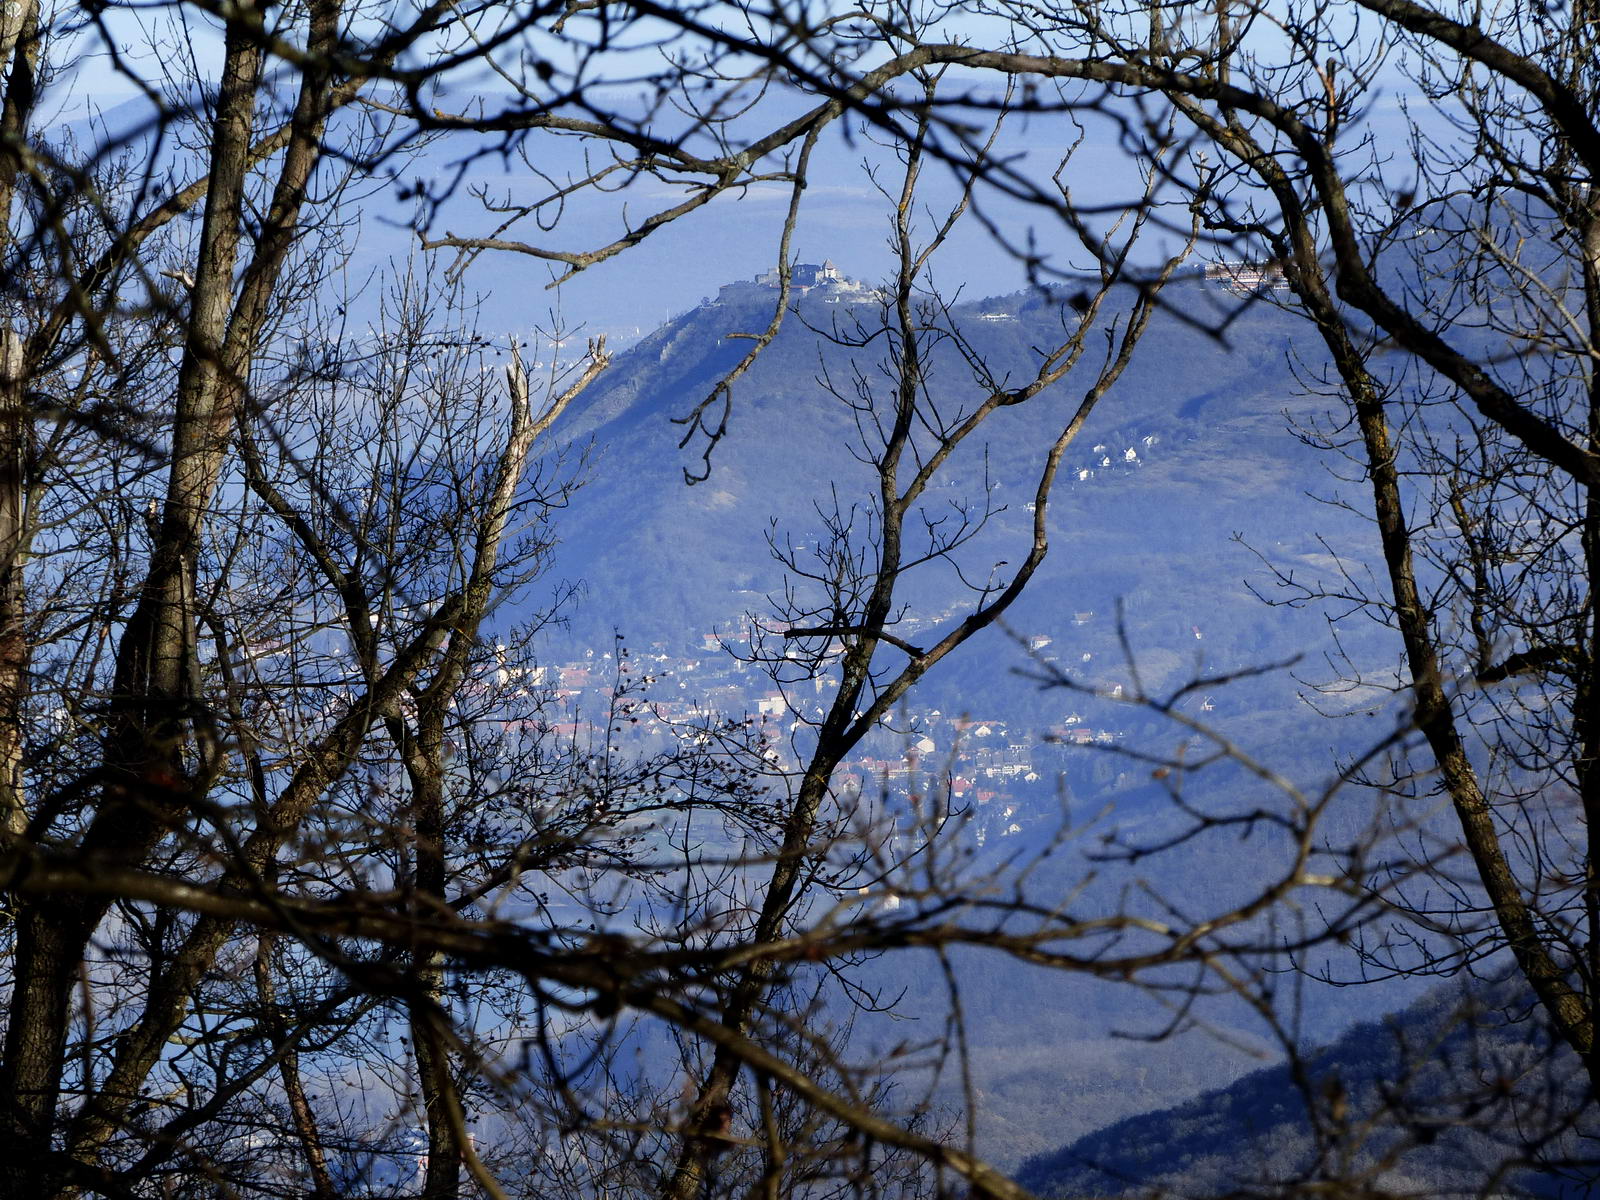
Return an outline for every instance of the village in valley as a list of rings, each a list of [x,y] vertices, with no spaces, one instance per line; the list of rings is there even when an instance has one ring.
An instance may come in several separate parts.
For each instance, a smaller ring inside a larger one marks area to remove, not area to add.
[[[502,667],[500,684],[521,684],[541,697],[550,717],[539,730],[569,742],[580,754],[648,752],[705,731],[742,725],[775,776],[799,770],[807,729],[821,724],[836,693],[837,680],[826,668],[796,680],[757,662],[759,646],[775,631],[741,618],[722,630],[703,633],[697,646],[675,648],[659,640],[640,650],[619,639],[609,648],[587,649],[571,659],[518,672]],[[983,710],[956,712],[926,704],[903,706],[834,773],[834,792],[841,797],[864,796],[893,809],[929,796],[967,813],[979,842],[1024,833],[1031,819],[1057,816],[1070,751],[1084,747],[1111,748],[1126,738],[1126,729],[1109,722],[1118,706],[1097,705],[1098,721],[1064,694],[1060,713],[1044,728]],[[1046,670],[1063,669],[1051,637],[1038,635],[1026,639],[1023,660]],[[1099,618],[1091,611],[1069,617],[1075,630],[1093,626]],[[1091,667],[1095,654],[1086,650],[1071,656],[1073,667]],[[822,653],[825,665],[843,653],[836,640]],[[924,623],[932,626],[957,615],[953,610]],[[1104,694],[1115,699],[1121,687],[1108,684]]]

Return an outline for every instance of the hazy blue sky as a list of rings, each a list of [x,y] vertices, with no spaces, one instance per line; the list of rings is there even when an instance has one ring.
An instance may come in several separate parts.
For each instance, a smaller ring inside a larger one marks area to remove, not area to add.
[[[774,265],[787,191],[775,183],[724,196],[622,254],[568,281],[559,294],[545,288],[553,276],[551,264],[504,252],[481,255],[466,278],[482,297],[481,324],[492,333],[523,333],[547,322],[551,308],[559,303],[566,322],[624,339],[698,303],[725,282],[752,276]],[[888,204],[869,182],[864,160],[893,173],[887,152],[839,124],[818,147],[793,249],[801,262],[832,258],[847,275],[876,283],[893,265],[886,245]],[[570,251],[609,243],[625,226],[684,196],[658,180],[643,180],[622,194],[577,196],[568,204],[555,231],[538,235],[549,245]],[[1019,263],[1000,251],[980,221],[966,221],[942,256],[934,277],[943,289],[974,297],[1017,290],[1026,281]],[[466,192],[479,184],[499,198],[529,199],[546,186],[525,162],[496,155],[472,160],[461,186],[433,226],[434,233],[485,234],[496,223]],[[1132,161],[1117,145],[1109,122],[1090,126],[1066,176],[1080,202],[1104,204],[1137,194]],[[367,200],[350,272],[359,279],[410,251],[415,243],[405,224],[413,211],[387,188]],[[1006,156],[1025,156],[1030,173],[1043,183],[1078,132],[1065,116],[1011,119],[1001,148]],[[982,201],[986,216],[1017,244],[1028,240],[1057,261],[1071,239],[1052,213],[990,196]],[[81,71],[63,103],[69,115],[89,104],[126,113],[130,85],[112,71]],[[607,152],[571,139],[539,138],[529,143],[535,166],[557,180],[582,170],[585,155]],[[402,168],[405,179],[448,179],[472,146],[457,139],[438,142]],[[1380,142],[1396,135],[1398,80],[1368,113]],[[935,205],[952,194],[947,171],[930,170],[924,196]],[[214,39],[201,27],[189,41],[201,74],[214,54]],[[470,108],[478,97],[458,84],[441,102],[458,109]],[[744,133],[777,119],[774,103],[746,121]],[[138,68],[159,79],[167,66],[146,52]],[[482,99],[491,110],[500,99],[486,92]]]

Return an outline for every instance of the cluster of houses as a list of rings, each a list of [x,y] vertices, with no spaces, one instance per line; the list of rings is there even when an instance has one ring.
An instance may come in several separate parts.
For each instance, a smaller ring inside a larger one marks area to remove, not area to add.
[[[1118,469],[1126,471],[1143,465],[1146,455],[1162,440],[1158,434],[1150,434],[1137,439],[1137,444],[1119,448],[1103,443],[1098,443],[1092,447],[1090,462],[1075,469],[1074,476],[1078,482],[1090,481],[1099,471]],[[1031,511],[1032,505],[1027,506]]]
[[[1237,295],[1252,295],[1265,290],[1285,290],[1289,287],[1282,264],[1272,261],[1261,262],[1241,261],[1217,261],[1206,264],[1204,275],[1205,281]]]
[[[659,642],[629,650],[588,649],[570,660],[537,667],[499,666],[499,683],[539,693],[539,716],[522,721],[529,734],[554,734],[587,749],[665,746],[666,740],[743,723],[775,770],[797,769],[792,739],[823,720],[838,687],[836,671],[796,671],[797,682],[779,687],[769,674],[744,658],[765,630],[735,625],[736,633],[705,634],[690,650]],[[1054,788],[1061,764],[1054,756],[1062,746],[1117,743],[1123,732],[1093,725],[1076,712],[1060,715],[1050,729],[1011,730],[997,715],[949,715],[930,707],[896,712],[895,728],[876,731],[837,771],[834,782],[841,795],[855,794],[907,806],[933,795],[968,809],[989,838],[1020,832],[1032,808],[1026,797]],[[900,635],[913,638],[922,626],[943,624],[953,613],[929,613],[895,626]],[[1062,648],[1043,634],[1025,639],[1028,653],[1052,663]],[[1064,614],[1071,627],[1096,623],[1093,611]],[[819,651],[824,661],[844,651],[836,640]]]
[[[470,686],[475,690],[521,700],[516,714],[495,718],[507,735],[568,740],[580,753],[657,748],[697,731],[743,723],[766,760],[778,771],[797,769],[791,738],[823,720],[838,686],[836,672],[817,670],[779,688],[768,673],[728,650],[749,652],[760,632],[746,627],[738,637],[707,633],[696,649],[675,650],[658,641],[646,649],[588,649],[567,660],[534,666],[504,647],[496,648],[489,675]],[[1067,714],[1053,729],[1015,734],[998,717],[947,716],[935,707],[896,711],[896,729],[881,729],[864,741],[856,757],[841,764],[834,780],[841,793],[909,799],[937,795],[979,813],[991,835],[1020,832],[1028,789],[1051,786],[1060,765],[1040,762],[1050,746],[1116,742],[1122,733],[1088,726],[1078,714]],[[907,619],[895,628],[905,637],[953,618],[955,609]],[[263,642],[242,651],[264,661],[285,653],[287,648]],[[1043,660],[1054,643],[1048,635],[1027,637],[1027,650]],[[1093,623],[1096,613],[1082,610],[1069,616],[1074,627]],[[823,662],[844,652],[837,639],[820,649]]]
[[[789,735],[807,721],[820,721],[838,683],[824,673],[801,688],[777,690],[766,675],[722,654],[672,654],[659,644],[627,659],[639,690],[620,689],[619,663],[611,653],[586,652],[585,658],[524,671],[522,682],[540,689],[551,703],[551,713],[536,730],[574,739],[581,745],[615,744],[619,735],[633,741],[667,730],[748,714],[757,733],[770,748],[769,758],[780,768],[792,767]],[[841,764],[834,781],[841,791],[903,793],[939,787],[960,803],[983,805],[1012,803],[1017,787],[1040,782],[1033,746],[1012,734],[998,719],[948,718],[935,709],[905,713],[918,733],[913,737],[885,730],[858,757]],[[514,669],[501,667],[505,684]]]

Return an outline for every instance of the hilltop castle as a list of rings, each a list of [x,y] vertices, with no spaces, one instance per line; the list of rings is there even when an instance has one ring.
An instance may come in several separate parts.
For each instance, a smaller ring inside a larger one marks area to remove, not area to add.
[[[830,259],[821,264],[797,263],[790,270],[790,291],[797,296],[816,292],[824,299],[869,298],[875,291],[859,281],[846,278]],[[724,285],[719,289],[717,302],[748,300],[778,290],[781,285],[779,270],[775,267],[756,276],[750,281],[739,281]]]

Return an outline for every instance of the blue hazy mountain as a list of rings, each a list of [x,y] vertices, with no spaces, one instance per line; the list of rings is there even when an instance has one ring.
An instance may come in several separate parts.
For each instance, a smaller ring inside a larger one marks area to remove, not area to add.
[[[1208,330],[1238,299],[1198,277],[1175,284],[1133,362],[1069,449],[1051,505],[1052,555],[1008,621],[1013,632],[1050,640],[1045,655],[1088,685],[1125,677],[1117,611],[1147,687],[1158,693],[1202,670],[1214,674],[1304,656],[1298,676],[1282,670],[1218,693],[1209,716],[1247,746],[1265,748],[1277,769],[1313,785],[1393,725],[1365,720],[1328,721],[1304,702],[1305,677],[1327,678],[1325,614],[1262,603],[1274,590],[1263,561],[1302,577],[1328,572],[1334,554],[1371,561],[1377,551],[1368,525],[1329,499],[1362,500],[1295,428],[1327,422],[1325,401],[1301,397],[1288,361],[1314,357],[1305,323],[1265,302],[1250,305],[1218,336]],[[876,390],[885,382],[876,347],[844,345],[882,318],[868,295],[809,294],[729,398],[727,433],[710,452],[679,423],[747,352],[749,341],[728,335],[764,330],[775,293],[741,285],[661,326],[620,355],[564,422],[567,444],[587,454],[589,482],[556,519],[555,575],[584,583],[564,636],[571,652],[608,644],[613,630],[676,654],[702,651],[706,634],[736,635],[746,613],[770,613],[786,582],[770,544],[806,549],[828,536],[817,511],[863,503],[875,485],[853,411],[826,384],[852,398],[858,375]],[[986,955],[967,964],[972,985],[965,996],[982,1152],[1006,1165],[1123,1116],[1162,1108],[1261,1063],[1238,1045],[1270,1054],[1244,1006],[1206,1006],[1234,1046],[1198,1033],[1154,1045],[1113,1036],[1161,1029],[1169,1015],[1140,991]],[[1002,412],[985,439],[956,456],[929,512],[992,502],[991,528],[966,550],[978,573],[1025,550],[1039,458],[1079,402],[1087,380],[1072,376],[1021,410]],[[912,705],[998,718],[1034,744],[1081,701],[1018,676],[1038,666],[1011,637],[996,630],[927,677]],[[1059,826],[1055,781],[1064,781],[1079,812],[1105,807],[1155,841],[1179,819],[1163,786],[1125,761],[1073,747],[1047,747],[1047,780],[1013,817],[1020,830],[998,853],[1044,843]],[[950,319],[995,379],[1019,381],[1076,316],[1068,292],[1025,292],[954,305]],[[886,1045],[940,1029],[944,1003],[938,963],[911,954],[888,956],[870,969],[872,985],[903,1000]],[[1245,886],[1237,841],[1218,837],[1149,865],[1166,888],[1221,900],[1226,881]],[[1401,983],[1385,992],[1310,988],[1306,1028],[1329,1038],[1371,1004],[1400,1005],[1417,989]],[[909,590],[907,620],[935,630],[970,594],[952,572],[931,571]],[[1126,735],[1127,745],[1171,750],[1174,729],[1147,711],[1106,705],[1083,716]],[[968,362],[945,341],[928,371],[932,399],[949,407],[981,396]],[[1041,892],[1067,893],[1086,873],[1081,856],[1064,850],[1032,877]],[[1348,631],[1345,651],[1381,662],[1393,655],[1386,630],[1369,621]],[[1105,866],[1084,904],[1114,906],[1127,875]],[[1194,795],[1229,795],[1252,783],[1222,769],[1193,783]],[[1348,692],[1328,705],[1371,703],[1372,693]],[[1361,828],[1361,805],[1353,802],[1350,829]],[[691,487],[684,471],[710,473]]]
[[[1326,636],[1319,617],[1270,609],[1252,596],[1247,583],[1263,584],[1261,555],[1287,570],[1314,571],[1335,551],[1367,557],[1373,539],[1363,522],[1321,501],[1348,487],[1329,476],[1325,457],[1298,438],[1290,422],[1315,423],[1327,405],[1298,397],[1288,357],[1304,349],[1308,328],[1291,315],[1258,303],[1218,338],[1169,312],[1158,315],[1130,367],[1069,450],[1053,498],[1053,554],[1010,622],[1029,633],[1065,636],[1076,613],[1098,613],[1102,634],[1119,599],[1145,651],[1177,656],[1168,672],[1186,667],[1200,649],[1214,670],[1291,655]],[[705,399],[751,344],[732,335],[763,330],[771,309],[753,294],[703,305],[658,328],[618,358],[565,428],[569,440],[593,444],[592,482],[560,519],[557,570],[588,585],[575,625],[587,638],[619,626],[637,638],[695,643],[710,629],[727,630],[784,588],[766,538],[802,548],[826,536],[816,507],[861,502],[874,487],[853,413],[821,381],[852,395],[852,369],[882,385],[877,343],[857,351],[830,341],[834,323],[877,322],[871,304],[805,302],[730,395],[726,436],[712,451],[706,481],[687,487],[683,472],[704,470],[705,441],[675,423]],[[999,510],[985,536],[968,549],[967,565],[1017,560],[1025,552],[1038,462],[1088,382],[1071,375],[1028,406],[999,414],[985,437],[956,456],[926,507],[933,515],[988,500]],[[996,379],[1020,380],[1073,313],[1065,295],[1020,294],[957,306],[953,317]],[[933,358],[929,391],[947,406],[982,396],[966,362],[945,342]],[[965,594],[951,574],[932,571],[908,598],[924,616],[946,610]],[[1173,287],[1171,309],[1220,313],[1224,298],[1200,280]]]

